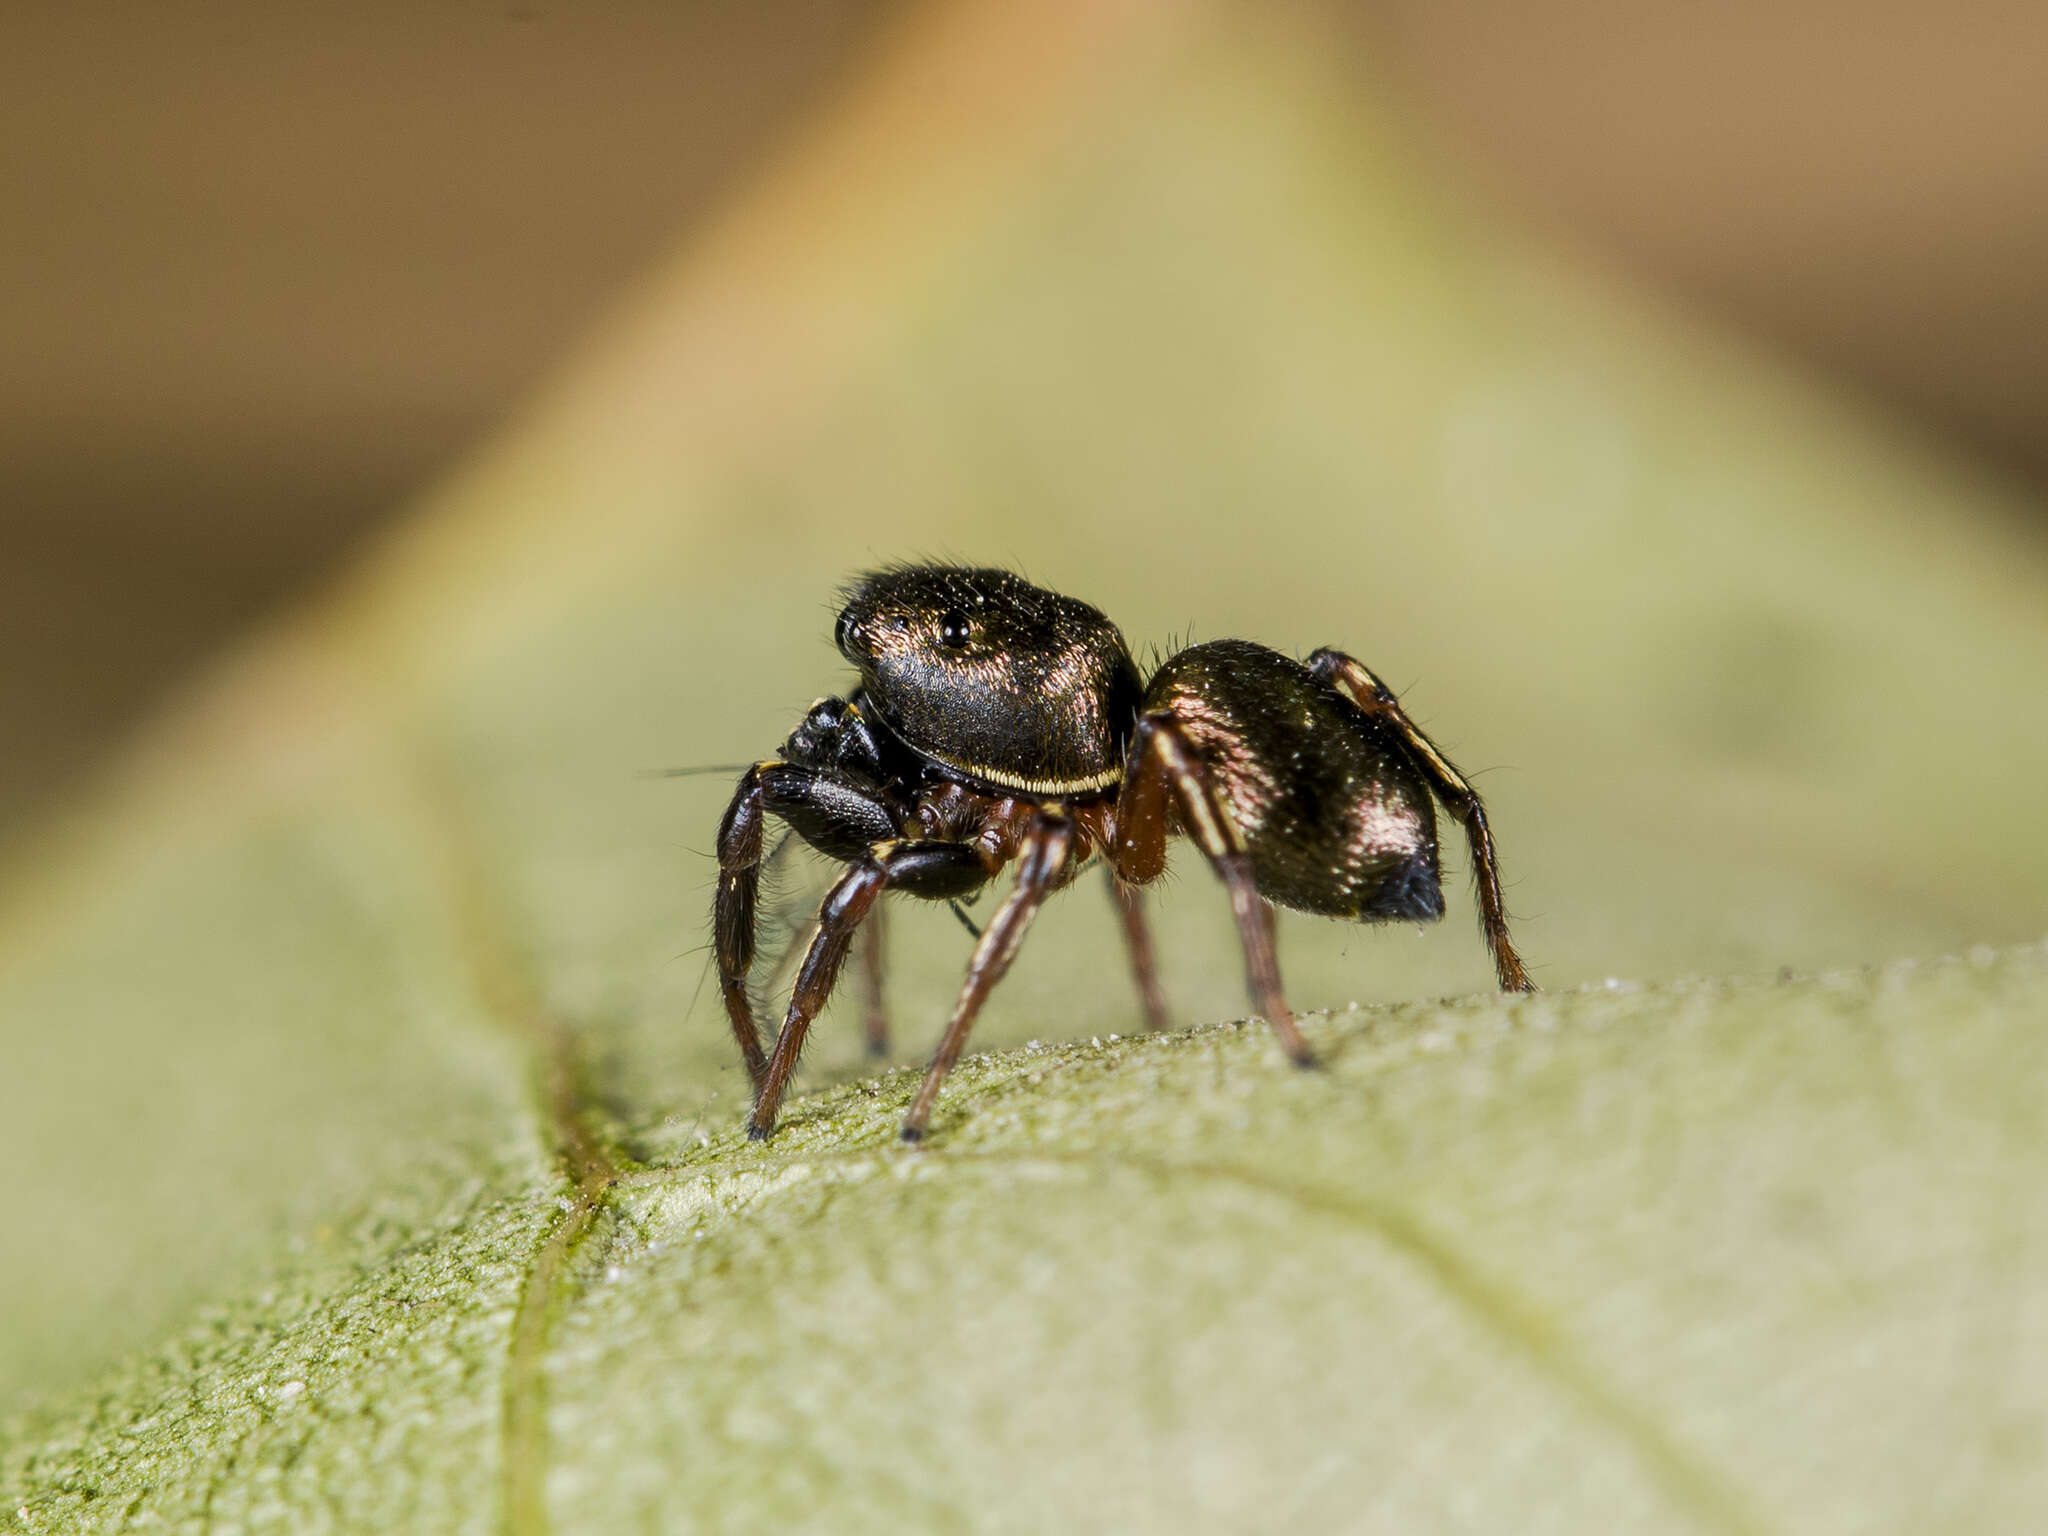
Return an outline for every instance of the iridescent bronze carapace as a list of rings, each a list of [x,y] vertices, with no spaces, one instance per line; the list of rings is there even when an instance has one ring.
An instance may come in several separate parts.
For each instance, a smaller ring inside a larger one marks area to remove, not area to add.
[[[866,576],[848,590],[836,631],[837,646],[860,673],[861,689],[853,698],[867,717],[884,725],[912,748],[985,785],[1040,796],[1089,794],[1117,784],[1141,692],[1140,677],[1117,626],[1091,605],[1034,586],[1006,570],[919,565],[898,567]]]

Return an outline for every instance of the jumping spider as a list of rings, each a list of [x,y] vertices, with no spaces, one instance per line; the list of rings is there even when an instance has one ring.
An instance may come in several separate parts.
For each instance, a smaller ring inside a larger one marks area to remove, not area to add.
[[[1169,836],[1190,835],[1226,885],[1244,950],[1251,999],[1295,1064],[1315,1063],[1283,998],[1275,955],[1273,905],[1356,921],[1435,920],[1443,913],[1433,795],[1464,823],[1472,851],[1482,924],[1502,990],[1534,990],[1509,938],[1492,838],[1478,795],[1366,667],[1338,650],[1318,650],[1305,664],[1245,640],[1216,640],[1179,651],[1143,680],[1116,626],[1097,609],[997,569],[912,564],[865,575],[848,591],[834,639],[861,679],[851,696],[816,702],[776,757],[746,770],[719,829],[714,941],[724,1003],[753,1084],[752,1137],[769,1136],[811,1023],[828,998],[862,919],[869,921],[869,1044],[883,1049],[878,898],[886,891],[949,902],[970,896],[1016,860],[1016,886],[982,931],[948,1027],[901,1129],[906,1142],[923,1138],[941,1082],[957,1060],[984,1000],[1009,967],[1041,902],[1098,857],[1107,867],[1150,1028],[1166,1023],[1139,891],[1163,872]],[[824,899],[772,1055],[764,1052],[749,998],[764,818],[771,813],[824,855],[849,866]]]

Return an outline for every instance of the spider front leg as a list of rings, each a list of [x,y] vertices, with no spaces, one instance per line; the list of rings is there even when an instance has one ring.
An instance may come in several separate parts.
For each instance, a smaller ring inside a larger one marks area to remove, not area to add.
[[[1392,690],[1355,658],[1328,647],[1315,652],[1307,663],[1313,673],[1354,701],[1366,714],[1387,723],[1398,733],[1426,775],[1433,791],[1464,824],[1472,854],[1483,928],[1502,991],[1537,991],[1510,939],[1495,848],[1482,801],[1466,779],[1405,712]]]
[[[1120,877],[1134,885],[1146,884],[1163,872],[1172,808],[1177,804],[1181,822],[1209,860],[1228,892],[1245,956],[1248,990],[1255,1008],[1267,1019],[1287,1056],[1301,1067],[1317,1064],[1286,1003],[1280,981],[1271,909],[1260,895],[1246,844],[1200,757],[1169,712],[1154,712],[1142,716],[1133,737],[1117,817],[1115,860]]]
[[[757,1089],[768,1065],[747,993],[747,980],[755,955],[757,907],[765,793],[762,783],[763,770],[776,765],[757,764],[743,776],[719,828],[717,847],[719,871],[713,910],[714,943],[723,1001],[753,1087]]]
[[[893,836],[897,827],[888,809],[859,787],[820,771],[778,759],[756,763],[742,776],[719,830],[717,848],[719,873],[713,911],[714,943],[723,1001],[753,1086],[758,1094],[768,1067],[748,993],[748,979],[754,959],[764,816],[773,813],[814,846],[834,857],[850,858]]]
[[[763,1075],[757,1080],[754,1106],[747,1125],[750,1137],[759,1141],[770,1135],[812,1022],[829,997],[859,926],[886,888],[930,899],[953,899],[972,894],[988,881],[992,873],[982,853],[973,844],[885,839],[863,853],[827,894],[818,912],[817,931],[798,970],[783,1026]]]

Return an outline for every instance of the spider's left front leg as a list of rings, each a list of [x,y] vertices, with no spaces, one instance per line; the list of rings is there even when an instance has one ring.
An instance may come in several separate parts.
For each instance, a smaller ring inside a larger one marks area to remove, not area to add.
[[[1202,850],[1228,891],[1245,956],[1248,990],[1255,1008],[1267,1019],[1287,1056],[1299,1066],[1315,1066],[1316,1058],[1302,1036],[1281,990],[1272,909],[1260,894],[1247,846],[1205,763],[1169,710],[1145,713],[1134,732],[1117,812],[1114,860],[1119,876],[1134,886],[1151,882],[1164,870],[1166,845],[1177,806],[1180,822]]]

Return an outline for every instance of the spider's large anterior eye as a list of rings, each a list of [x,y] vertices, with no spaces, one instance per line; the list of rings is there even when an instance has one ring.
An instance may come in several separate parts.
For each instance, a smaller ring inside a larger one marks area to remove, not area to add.
[[[957,610],[949,610],[942,617],[940,623],[940,639],[945,646],[955,649],[963,648],[969,643],[971,632],[967,615]]]

